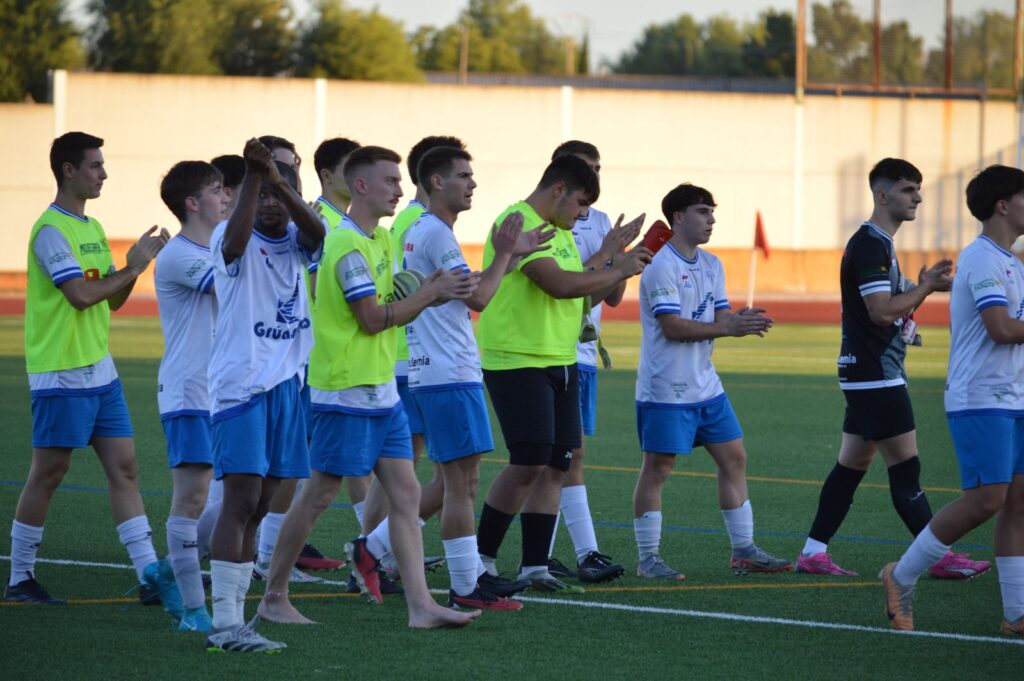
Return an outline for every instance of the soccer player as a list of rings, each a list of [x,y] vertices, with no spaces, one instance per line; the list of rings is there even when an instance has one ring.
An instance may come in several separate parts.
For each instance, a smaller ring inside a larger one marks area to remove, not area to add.
[[[292,167],[272,160],[270,150],[255,139],[247,141],[243,155],[248,166],[232,215],[216,228],[210,240],[219,310],[208,373],[215,476],[224,481],[222,509],[214,529],[211,548],[213,624],[206,642],[207,649],[249,652],[273,652],[285,646],[262,637],[254,628],[256,620],[244,625],[244,600],[252,576],[256,529],[281,479],[307,477],[309,468],[305,422],[299,396],[301,376],[313,342],[303,273],[310,261],[318,258],[325,233],[322,221],[299,196]]]
[[[110,312],[123,306],[137,279],[170,238],[168,233],[153,226],[128,250],[126,268],[116,271],[101,223],[85,214],[86,202],[99,197],[107,176],[102,151],[103,139],[81,132],[69,132],[52,141],[49,164],[58,185],[55,199],[34,224],[29,240],[25,327],[25,352],[33,414],[32,459],[29,474],[20,496],[12,525],[11,573],[5,595],[7,601],[53,604],[67,603],[50,595],[33,574],[51,498],[69,469],[73,449],[93,446],[106,474],[112,511],[118,534],[132,561],[139,582],[160,594],[167,612],[181,618],[181,601],[169,562],[157,559],[137,480],[138,473],[131,422],[118,375],[108,348]]]
[[[228,214],[231,210],[236,196],[245,175],[245,160],[238,154],[227,154],[213,158],[210,163],[220,171],[223,177],[222,184],[222,190],[228,200]]]
[[[480,360],[469,311],[482,311],[497,290],[505,274],[523,257],[543,248],[543,240],[554,236],[554,230],[522,232],[523,216],[517,212],[509,213],[492,236],[495,253],[490,266],[481,273],[480,284],[471,297],[424,309],[418,318],[404,327],[409,346],[409,390],[423,418],[430,458],[441,466],[443,486],[443,503],[431,508],[420,507],[420,518],[428,517],[441,510],[440,531],[451,578],[449,606],[495,610],[520,610],[522,603],[498,596],[478,585],[478,578],[486,573],[480,563],[475,532],[474,509],[481,453],[494,450],[489,418],[484,396]],[[470,209],[475,187],[470,153],[455,146],[441,146],[424,153],[416,171],[428,198],[427,210],[405,234],[403,268],[423,272],[442,270],[470,271],[453,230],[460,213]]]
[[[754,521],[746,482],[746,455],[739,423],[711,360],[714,338],[765,334],[773,323],[761,309],[744,308],[733,314],[726,296],[725,278],[720,259],[699,247],[709,241],[714,223],[715,200],[707,189],[684,183],[671,190],[662,200],[662,211],[674,235],[641,276],[640,293],[642,339],[636,391],[636,414],[643,460],[633,496],[634,527],[639,556],[637,576],[683,581],[684,575],[661,560],[659,553],[662,523],[662,491],[678,455],[688,454],[697,446],[703,446],[717,465],[718,501],[732,549],[731,568],[738,574],[750,572],[779,572],[793,569],[788,561],[775,558],[753,543]]]
[[[165,349],[158,374],[158,404],[167,444],[168,462],[171,469],[173,492],[170,513],[166,524],[169,558],[184,603],[184,613],[179,624],[179,630],[207,632],[211,625],[200,571],[198,520],[205,504],[212,475],[213,451],[210,429],[207,371],[212,344],[217,306],[213,288],[214,276],[209,244],[212,231],[226,215],[229,199],[223,188],[221,172],[211,164],[200,161],[183,161],[173,166],[163,178],[160,188],[161,199],[180,222],[180,231],[156,257],[154,277]]]
[[[391,536],[405,586],[410,628],[425,628],[466,625],[481,612],[460,613],[440,606],[430,597],[422,567],[423,550],[418,518],[420,487],[414,472],[408,425],[398,393],[394,373],[397,327],[409,322],[427,306],[469,296],[477,285],[477,276],[461,271],[434,271],[417,292],[395,301],[393,278],[395,261],[390,234],[378,225],[380,218],[393,214],[401,195],[399,156],[392,151],[372,146],[354,150],[345,166],[345,179],[352,192],[353,202],[340,227],[327,234],[320,270],[316,306],[315,343],[310,365],[314,426],[310,452],[313,475],[288,513],[272,563],[270,581],[259,611],[265,618],[280,622],[309,623],[288,601],[288,571],[315,522],[336,497],[343,477],[368,475],[373,470],[388,498]],[[366,554],[364,538],[355,541],[354,566],[358,580],[379,604],[378,562]]]
[[[604,582],[622,576],[624,568],[599,551],[585,486],[583,467],[586,448],[582,437],[581,446],[573,451],[572,460],[561,489],[559,513],[564,520],[575,548],[577,570],[570,569],[552,556],[557,532],[557,521],[549,553],[549,573],[558,578],[578,578],[584,582]],[[613,231],[608,215],[590,205],[586,214],[577,220],[572,230],[581,261],[587,264],[602,264],[624,249],[639,233],[640,223],[634,223],[630,232]],[[581,419],[583,436],[594,436],[596,431],[597,371],[598,344],[596,340],[581,340],[577,346]],[[571,140],[558,146],[553,153],[552,160],[560,156],[571,154],[583,159],[600,178],[600,153],[594,145],[583,141]],[[605,302],[614,307],[620,303],[625,287],[625,280],[611,290],[603,300],[592,299],[588,319],[593,326],[594,336],[599,335],[602,307]]]
[[[902,275],[892,238],[904,222],[914,220],[921,199],[921,172],[903,159],[884,158],[870,171],[868,180],[874,204],[872,215],[849,240],[841,262],[842,339],[838,363],[839,384],[847,405],[838,460],[822,486],[817,512],[797,564],[797,572],[846,576],[858,575],[835,564],[826,550],[853,504],[853,495],[878,451],[887,465],[891,500],[900,518],[914,537],[931,521],[931,509],[921,485],[915,423],[904,370],[905,346],[919,341],[911,314],[933,292],[950,290],[952,261],[942,260],[930,268],[922,267],[916,286]],[[971,560],[964,554],[948,553],[930,568],[936,578],[961,579],[975,576],[991,567],[988,562]]]
[[[638,249],[615,256],[610,263],[583,267],[571,232],[572,227],[599,195],[599,178],[585,161],[573,155],[557,157],[545,170],[537,186],[526,199],[510,206],[494,223],[500,225],[508,214],[519,211],[524,217],[524,232],[549,224],[558,228],[549,248],[524,258],[502,281],[497,292],[481,314],[478,329],[484,379],[509,451],[509,465],[501,470],[488,491],[479,522],[478,547],[487,572],[496,577],[498,551],[514,516],[521,512],[523,551],[519,580],[529,580],[534,589],[582,591],[553,577],[548,570],[548,555],[565,472],[569,469],[573,450],[581,445],[581,433],[576,345],[580,332],[584,295],[602,299],[622,281],[639,273],[650,259],[650,251]],[[490,266],[496,255],[492,236],[485,245],[484,266]]]
[[[258,138],[259,141],[270,150],[274,160],[279,161],[288,165],[294,169],[296,177],[296,190],[301,196],[302,188],[300,171],[302,158],[298,155],[295,144],[285,138],[274,135],[265,135]]]
[[[950,303],[951,323],[951,347],[945,395],[945,409],[961,473],[962,497],[940,509],[897,562],[886,565],[882,572],[888,617],[894,629],[913,630],[912,605],[917,577],[949,553],[951,545],[998,513],[995,531],[996,564],[1000,582],[1004,617],[1000,630],[1006,635],[1024,636],[1024,392],[1024,265],[1011,251],[1012,244],[1024,233],[1024,170],[994,164],[975,176],[966,187],[966,200],[971,214],[983,224],[981,235],[962,251],[953,283]]]

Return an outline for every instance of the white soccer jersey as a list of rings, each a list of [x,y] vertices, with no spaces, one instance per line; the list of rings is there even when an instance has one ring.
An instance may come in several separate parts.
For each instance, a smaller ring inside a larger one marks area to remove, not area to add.
[[[210,250],[180,234],[170,240],[155,260],[154,280],[165,347],[158,374],[158,406],[162,420],[178,416],[208,416],[210,411],[207,372],[212,347],[217,309],[216,298],[213,294],[214,274]]]
[[[979,312],[987,308],[998,306],[1004,314],[1020,321],[1024,315],[1024,267],[1019,259],[983,235],[962,251],[958,262],[951,295],[951,344],[948,376],[945,394],[945,410],[952,414],[982,410],[1017,411],[1024,410],[1024,344],[996,344],[987,333]]]
[[[473,331],[469,309],[462,300],[453,300],[439,306],[426,308],[415,320],[404,327],[409,347],[409,387],[411,392],[433,391],[472,385],[482,385],[479,351]],[[451,227],[432,213],[424,213],[405,235],[403,268],[416,270],[427,275],[438,269],[468,271],[468,266]]]
[[[299,230],[293,223],[289,223],[286,235],[278,239],[272,239],[254,230],[242,256],[230,264],[225,263],[222,251],[227,223],[221,222],[211,236],[211,252],[219,308],[208,374],[211,415],[215,417],[222,412],[242,405],[254,396],[269,391],[279,384],[301,374],[313,344],[309,305],[303,272],[310,262],[318,260],[320,251],[310,255],[299,241]]]
[[[723,388],[711,360],[713,341],[676,341],[665,338],[657,318],[664,314],[679,315],[685,319],[706,323],[714,322],[716,311],[730,308],[725,292],[724,272],[720,260],[715,256],[698,248],[694,259],[688,260],[670,244],[666,244],[656,255],[641,275],[640,298],[642,338],[635,399],[642,405],[700,406],[723,394]]]
[[[607,215],[601,211],[591,207],[586,217],[577,220],[572,230],[579,254],[581,262],[586,263],[600,248],[605,237],[613,228]],[[577,363],[596,371],[597,365],[597,353],[596,340],[584,343],[577,343]],[[599,303],[591,307],[590,318],[599,334],[603,305]]]

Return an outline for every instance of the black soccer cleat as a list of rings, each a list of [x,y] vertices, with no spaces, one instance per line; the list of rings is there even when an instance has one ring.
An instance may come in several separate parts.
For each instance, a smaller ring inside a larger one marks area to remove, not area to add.
[[[554,577],[561,579],[576,579],[578,576],[577,572],[572,570],[556,558],[549,558],[547,565],[548,571]]]
[[[13,586],[8,585],[5,592],[5,596],[4,600],[8,602],[17,602],[29,604],[66,605],[69,603],[65,600],[56,598],[50,595],[40,583],[30,573],[28,579],[24,580]]]
[[[527,590],[532,586],[530,580],[509,580],[486,572],[478,577],[478,585],[482,590],[499,597],[507,598]]]
[[[583,560],[578,563],[578,569],[579,581],[586,583],[598,583],[607,582],[621,577],[624,573],[624,567],[611,561],[610,557],[592,550]]]

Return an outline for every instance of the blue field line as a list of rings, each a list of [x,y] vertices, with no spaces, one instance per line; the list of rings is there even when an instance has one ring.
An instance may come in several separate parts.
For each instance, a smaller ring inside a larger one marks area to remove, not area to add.
[[[866,543],[909,546],[912,540],[835,535],[833,541]],[[701,528],[665,525],[662,532],[674,532],[696,534],[708,534],[723,535],[727,533],[722,528]],[[106,488],[69,485],[61,484],[58,489],[64,491],[99,493],[108,493]],[[757,537],[806,538],[806,533],[767,531],[757,531]],[[602,521],[594,521],[595,527],[606,527],[633,530],[633,523]],[[976,551],[991,551],[992,547],[987,545],[965,544],[956,544],[957,549]],[[141,496],[160,497],[170,497],[172,492],[160,490],[140,490]],[[25,482],[0,480],[0,485],[21,487]],[[335,503],[329,507],[335,509],[352,509],[351,504]]]

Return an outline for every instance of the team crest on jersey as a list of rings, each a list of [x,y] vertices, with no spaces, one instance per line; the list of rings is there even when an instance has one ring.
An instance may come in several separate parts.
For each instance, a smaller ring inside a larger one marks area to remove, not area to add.
[[[269,269],[274,269],[273,263],[271,261],[269,257],[269,253],[263,248],[259,246],[259,251],[262,256],[264,256],[265,263]]]
[[[699,306],[692,312],[692,320],[699,320],[706,310],[709,304],[713,303],[713,294],[709,292],[704,297]]]
[[[203,260],[195,260],[186,272],[186,278],[193,279],[198,274],[205,271],[207,268],[207,263]]]
[[[295,315],[295,308],[297,304],[299,295],[299,278],[296,276],[296,283],[292,293],[288,300],[284,301],[279,300],[276,319],[278,323],[289,324],[294,324],[299,322],[299,318]]]

